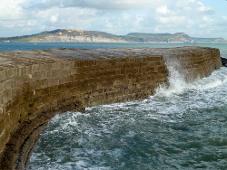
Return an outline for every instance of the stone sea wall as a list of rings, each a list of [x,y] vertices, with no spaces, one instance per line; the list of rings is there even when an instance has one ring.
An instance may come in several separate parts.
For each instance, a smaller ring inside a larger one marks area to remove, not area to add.
[[[153,94],[158,86],[162,84],[168,84],[168,68],[171,64],[184,75],[188,81],[207,76],[214,70],[221,66],[220,53],[218,49],[190,47],[166,49],[101,49],[91,50],[69,49],[59,49],[43,51],[12,52],[6,53],[0,53],[0,156],[0,170],[24,169],[31,151],[43,128],[56,113],[62,113],[66,111],[83,111],[85,107],[120,102],[143,99]]]

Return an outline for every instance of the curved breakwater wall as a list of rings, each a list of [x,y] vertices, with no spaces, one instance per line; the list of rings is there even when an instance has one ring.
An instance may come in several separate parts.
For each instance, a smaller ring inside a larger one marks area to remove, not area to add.
[[[41,132],[50,119],[57,113],[62,113],[66,111],[82,111],[85,107],[126,101],[143,99],[153,94],[158,86],[162,84],[168,84],[169,66],[181,73],[187,81],[192,81],[209,75],[212,71],[221,67],[220,53],[218,49],[193,47],[182,47],[184,48],[162,49],[97,49],[93,50],[71,49],[58,49],[43,51],[12,52],[0,53],[0,153],[0,170],[24,169],[31,151]]]

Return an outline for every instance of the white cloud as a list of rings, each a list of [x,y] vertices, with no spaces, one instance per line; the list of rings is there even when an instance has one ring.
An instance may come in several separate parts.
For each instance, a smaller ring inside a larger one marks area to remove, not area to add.
[[[161,6],[156,9],[158,10],[156,10],[158,14],[163,15],[167,15],[171,13],[171,12],[166,5],[162,6]]]
[[[42,9],[55,7],[64,8],[73,7],[90,8],[102,10],[123,10],[132,8],[134,9],[145,8],[148,6],[155,4],[155,1],[153,0],[108,0],[45,0],[35,1],[30,0],[31,3],[26,5],[29,9],[30,8]]]
[[[198,36],[216,36],[218,32],[214,30],[221,22],[226,20],[224,16],[219,18],[218,22],[217,24],[216,15],[212,8],[203,3],[202,0],[38,0],[1,0],[0,11],[0,36],[4,36],[20,34],[28,34],[41,31],[62,28],[97,30],[120,34],[124,34],[130,32],[184,32]],[[221,28],[227,26],[227,24]]]
[[[56,23],[58,20],[58,16],[56,15],[52,15],[50,18],[50,22],[52,23]]]
[[[25,1],[23,0],[1,0],[0,5],[0,20],[11,20],[20,19],[23,15],[23,10],[21,6],[21,4]]]

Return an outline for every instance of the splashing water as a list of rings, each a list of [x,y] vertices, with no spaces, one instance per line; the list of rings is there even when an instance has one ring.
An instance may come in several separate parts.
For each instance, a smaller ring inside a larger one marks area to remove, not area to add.
[[[69,112],[54,118],[49,124],[45,132],[43,132],[39,141],[32,155],[28,169],[33,170],[82,170],[86,169],[93,170],[114,170],[177,169],[227,169],[227,68],[222,68],[216,71],[209,77],[188,84],[174,66],[170,69],[170,87],[159,87],[155,95],[143,101],[132,102],[116,104],[87,108],[85,113],[73,113]]]
[[[169,68],[171,74],[169,87],[159,87],[155,95],[143,101],[115,104],[95,107],[87,109],[85,114],[68,112],[60,116],[56,116],[49,124],[47,128],[42,134],[40,139],[31,157],[28,169],[33,170],[106,170],[153,170],[178,169],[182,170],[187,169],[209,169],[213,170],[220,169],[227,169],[227,78],[227,69],[223,68],[215,72],[209,77],[189,84],[185,82],[180,70],[177,71],[176,67]],[[223,57],[227,57],[227,48],[226,43],[182,44],[146,44],[142,43],[136,44],[125,44],[81,43],[40,43],[36,44],[30,43],[0,43],[0,51],[23,50],[59,48],[158,48],[188,46],[208,46],[220,49]]]
[[[164,85],[160,85],[160,87],[156,89],[156,94],[160,95],[169,96],[174,93],[182,93],[184,89],[188,87],[188,83],[187,85],[185,78],[183,74],[180,74],[180,72],[184,72],[184,70],[180,67],[178,62],[176,61],[166,61],[167,68],[169,73],[169,79],[168,77],[169,84],[168,86]]]

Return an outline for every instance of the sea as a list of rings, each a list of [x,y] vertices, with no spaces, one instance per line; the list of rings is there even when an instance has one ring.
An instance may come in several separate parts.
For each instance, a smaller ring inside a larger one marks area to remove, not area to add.
[[[227,170],[227,68],[222,67],[218,70],[214,71],[210,76],[190,83],[185,82],[180,73],[173,69],[169,69],[170,74],[169,79],[170,84],[168,87],[162,86],[158,87],[155,94],[142,101],[135,101],[124,103],[119,103],[86,108],[85,113],[75,112],[68,112],[58,115],[51,120],[46,128],[42,133],[40,138],[31,154],[27,169],[30,170],[173,170],[177,169],[182,170],[192,170],[196,169],[215,170]],[[121,43],[123,44],[85,43],[0,43],[0,51],[29,50],[36,50],[54,48],[153,48],[161,48],[185,46],[191,46],[214,47],[220,49],[222,57],[227,57],[227,44],[151,44],[135,43],[131,44]]]

